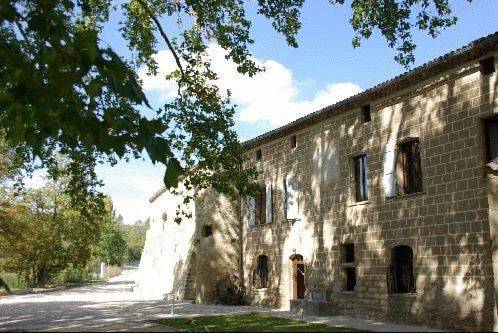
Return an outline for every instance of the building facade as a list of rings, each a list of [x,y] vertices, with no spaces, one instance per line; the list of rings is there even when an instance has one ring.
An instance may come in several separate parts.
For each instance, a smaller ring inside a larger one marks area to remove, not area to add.
[[[212,302],[213,298],[208,296],[218,274],[227,270],[239,275],[246,288],[247,303],[305,310],[314,303],[318,312],[330,315],[345,315],[446,328],[473,330],[491,330],[497,328],[496,298],[498,265],[496,228],[498,221],[498,86],[496,70],[498,55],[498,32],[352,97],[246,142],[247,166],[256,166],[261,172],[259,182],[264,190],[257,197],[231,202],[212,192],[196,203],[196,275],[198,301]],[[217,225],[208,233],[203,232],[208,225]],[[197,207],[205,207],[201,214]]]

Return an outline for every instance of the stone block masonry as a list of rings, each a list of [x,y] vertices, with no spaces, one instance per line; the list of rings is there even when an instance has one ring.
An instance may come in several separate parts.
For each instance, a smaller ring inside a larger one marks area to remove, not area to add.
[[[496,235],[490,232],[497,220],[491,202],[497,202],[496,193],[489,190],[492,177],[485,172],[486,152],[483,120],[498,115],[497,73],[482,75],[479,60],[492,57],[497,63],[496,40],[493,47],[472,59],[383,96],[369,101],[371,120],[366,122],[359,106],[331,114],[328,118],[305,125],[285,128],[253,140],[247,144],[247,165],[254,165],[262,172],[259,181],[264,186],[271,182],[273,189],[273,220],[262,225],[250,226],[247,220],[249,214],[247,205],[242,204],[244,268],[249,300],[254,303],[285,307],[295,298],[296,271],[290,258],[297,253],[304,258],[304,286],[326,292],[337,314],[439,327],[472,330],[489,330],[494,328],[496,308],[493,265]],[[415,138],[419,149],[421,189],[411,194],[402,185],[408,175],[399,172],[403,167],[400,155],[401,145]],[[296,177],[299,187],[299,220],[287,221],[285,178],[290,174]],[[368,199],[358,202],[355,198],[356,179],[353,157],[366,154]],[[258,289],[252,285],[255,264],[260,254],[269,258],[268,287]],[[390,148],[394,149],[393,185],[387,184],[386,157]],[[354,262],[344,264],[342,246],[354,243]],[[395,195],[387,195],[388,186],[395,186]],[[259,149],[262,155],[259,161],[254,156]],[[347,291],[348,278],[354,286]]]
[[[498,32],[357,95],[246,142],[246,166],[255,166],[261,172],[258,181],[265,190],[258,198],[244,198],[234,202],[211,190],[203,190],[195,204],[195,229],[190,247],[189,275],[186,289],[201,303],[215,303],[214,287],[221,276],[228,273],[238,275],[246,287],[247,303],[287,309],[291,306],[313,312],[462,330],[498,330],[496,299],[498,264],[498,146],[498,82],[496,72],[498,57]],[[306,303],[311,294],[327,298]]]

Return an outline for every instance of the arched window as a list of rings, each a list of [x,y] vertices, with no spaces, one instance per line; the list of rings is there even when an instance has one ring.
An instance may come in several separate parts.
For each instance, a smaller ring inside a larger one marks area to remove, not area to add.
[[[258,289],[265,288],[267,288],[268,284],[268,257],[264,255],[260,255],[257,259],[257,264],[256,268],[253,272],[253,286]]]
[[[388,292],[391,293],[411,293],[415,292],[415,285],[413,271],[413,252],[411,247],[406,245],[400,245],[393,248],[391,254],[391,262],[387,272]]]

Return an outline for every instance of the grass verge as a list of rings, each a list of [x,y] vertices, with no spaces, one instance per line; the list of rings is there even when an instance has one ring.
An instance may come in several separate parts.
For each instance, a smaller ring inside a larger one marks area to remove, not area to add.
[[[172,318],[153,320],[154,323],[189,332],[283,332],[344,332],[359,331],[347,327],[339,326],[330,326],[323,324],[308,323],[300,321],[270,316],[265,314],[251,313],[252,314],[232,315],[208,316],[185,318]]]

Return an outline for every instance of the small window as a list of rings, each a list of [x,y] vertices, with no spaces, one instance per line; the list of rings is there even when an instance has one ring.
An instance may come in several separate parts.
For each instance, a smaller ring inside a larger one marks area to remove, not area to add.
[[[406,245],[400,245],[395,247],[394,247],[391,253],[391,262],[387,272],[388,292],[391,293],[415,293],[415,287],[413,271],[413,252],[411,247]]]
[[[268,286],[268,257],[264,255],[260,255],[257,259],[257,264],[256,268],[253,272],[253,286],[258,289],[267,288]]]
[[[355,290],[356,282],[356,271],[355,267],[348,267],[344,269],[344,271],[346,282],[345,287],[345,291],[353,291]]]
[[[355,253],[355,248],[353,243],[348,243],[341,245],[341,263],[344,280],[343,291],[354,291],[356,284],[356,276]]]
[[[355,260],[354,245],[353,243],[348,243],[343,245],[343,263],[354,263]]]
[[[498,158],[498,118],[497,117],[484,120],[485,130],[485,134],[486,156],[486,162],[488,163]]]
[[[479,65],[480,65],[479,69],[482,75],[487,75],[491,74],[495,72],[494,59],[494,57],[488,57],[490,58],[486,58],[479,61]]]
[[[259,148],[256,152],[256,160],[262,160],[262,150],[260,149]]]
[[[363,123],[369,122],[371,121],[370,104],[369,104],[361,107],[361,110]]]
[[[411,139],[399,145],[400,151],[399,156],[399,165],[401,169],[402,173],[402,179],[401,179],[403,190],[405,194],[420,192],[422,191],[422,179],[421,168],[420,147],[418,139]]]
[[[203,236],[206,237],[212,236],[213,232],[213,228],[212,225],[205,225],[204,228],[203,232]]]
[[[360,155],[355,157],[354,158],[354,166],[355,172],[354,176],[355,186],[356,201],[359,202],[364,201],[368,199],[367,172],[367,155]]]
[[[261,225],[266,223],[266,193],[267,192],[263,191],[256,195],[255,198],[255,224],[257,225]]]
[[[293,149],[297,147],[297,138],[294,134],[292,137],[291,135],[290,142],[290,148]]]

